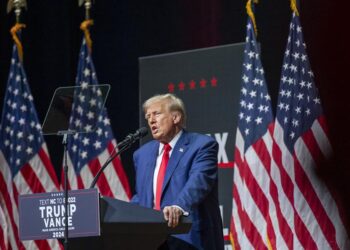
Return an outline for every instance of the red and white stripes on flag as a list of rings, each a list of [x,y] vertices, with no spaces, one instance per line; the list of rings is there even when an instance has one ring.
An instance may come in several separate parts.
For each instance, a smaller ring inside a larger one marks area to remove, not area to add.
[[[285,246],[285,243],[281,237],[278,228],[278,222],[275,212],[275,208],[272,195],[275,190],[275,186],[270,184],[270,169],[272,145],[272,140],[271,131],[273,127],[273,118],[270,97],[268,93],[262,65],[260,58],[260,51],[257,45],[256,37],[254,27],[253,16],[250,14],[247,24],[247,33],[243,64],[239,116],[234,157],[233,204],[232,209],[231,232],[231,239],[235,249],[276,249],[277,245]],[[251,9],[251,2],[246,5]]]
[[[0,191],[1,189],[0,200],[3,215],[0,213],[1,223],[0,221],[2,233],[4,238],[0,240],[0,245],[8,246],[0,249],[63,249],[61,245],[55,240],[20,241],[18,231],[19,218],[18,215],[18,196],[21,194],[37,193],[58,191],[59,186],[58,183],[57,178],[49,159],[45,144],[44,144],[39,152],[17,173],[15,177],[12,176],[10,168],[2,152],[0,152]],[[1,216],[5,216],[3,221]]]
[[[124,171],[123,167],[121,163],[120,158],[116,157],[105,170],[104,170],[96,184],[96,187],[102,195],[116,198],[125,201],[129,201],[131,196],[131,191],[128,183],[128,179]],[[80,189],[89,188],[94,178],[101,167],[107,160],[111,155],[115,146],[117,141],[113,140],[108,143],[107,147],[97,158],[93,159],[88,163],[82,167],[82,169],[79,174],[76,173],[71,160],[68,155],[68,174],[69,188],[73,190],[76,189]]]
[[[0,249],[8,249],[8,232],[9,230],[7,224],[8,224],[6,218],[5,214],[3,210],[2,206],[0,206]]]
[[[289,219],[288,230],[293,238],[289,245],[294,249],[304,248],[307,249],[349,249],[348,237],[336,203],[332,195],[323,182],[318,177],[315,172],[318,163],[331,153],[331,148],[325,130],[324,116],[319,118],[305,134],[296,141],[293,153],[288,150],[283,139],[284,131],[278,121],[276,121],[274,133],[273,155],[275,160],[276,167],[279,171],[279,175],[274,173],[273,177],[278,179],[280,200],[281,210],[285,217]]]

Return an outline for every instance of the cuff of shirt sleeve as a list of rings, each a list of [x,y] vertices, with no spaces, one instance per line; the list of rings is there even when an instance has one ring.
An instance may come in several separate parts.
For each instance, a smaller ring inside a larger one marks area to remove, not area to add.
[[[186,211],[180,207],[176,205],[172,205],[172,207],[176,207],[180,209],[182,212],[183,216],[189,216],[189,212]]]

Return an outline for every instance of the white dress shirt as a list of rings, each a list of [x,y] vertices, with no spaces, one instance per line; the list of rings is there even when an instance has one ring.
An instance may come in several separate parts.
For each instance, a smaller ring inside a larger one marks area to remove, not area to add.
[[[154,203],[155,205],[156,189],[157,183],[157,179],[161,163],[164,151],[164,144],[160,142],[159,149],[156,164],[155,171],[154,169],[153,184]],[[182,135],[183,131],[182,130],[177,134],[176,134],[174,138],[168,143],[171,147],[171,149],[169,152],[169,160],[176,144],[181,135]]]

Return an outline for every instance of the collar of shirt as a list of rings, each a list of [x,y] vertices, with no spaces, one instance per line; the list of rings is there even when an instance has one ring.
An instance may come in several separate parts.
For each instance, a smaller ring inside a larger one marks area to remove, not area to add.
[[[183,132],[183,130],[181,130],[181,131],[177,133],[173,139],[169,142],[169,144],[171,147],[171,149],[169,153],[169,156],[171,156],[173,150],[176,144]],[[164,145],[165,144],[161,143],[159,145],[158,157],[159,156],[163,153]]]

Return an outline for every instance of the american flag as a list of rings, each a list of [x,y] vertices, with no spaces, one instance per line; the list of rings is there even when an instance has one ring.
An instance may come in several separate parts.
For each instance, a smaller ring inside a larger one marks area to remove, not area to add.
[[[260,52],[253,26],[252,18],[249,16],[247,24],[247,33],[244,54],[240,100],[239,104],[240,106],[234,158],[233,202],[232,207],[232,213],[230,231],[230,236],[234,249],[261,249],[276,248],[276,239],[279,239],[278,223],[274,215],[275,211],[275,207],[270,193],[274,191],[275,186],[270,184],[270,169],[272,140],[273,118],[270,98],[266,84],[263,67],[260,58]]]
[[[56,174],[50,161],[46,145],[42,135],[41,128],[34,105],[31,93],[23,66],[19,59],[17,47],[14,45],[9,75],[4,102],[0,128],[0,203],[1,207],[0,212],[0,235],[2,234],[0,241],[1,249],[62,249],[57,240],[20,241],[18,233],[19,218],[18,211],[18,195],[23,194],[49,192],[58,191],[59,186]]]
[[[85,39],[83,39],[79,57],[78,71],[76,80],[76,84],[81,90],[75,95],[70,122],[70,129],[85,132],[83,133],[77,133],[73,136],[69,136],[68,141],[68,180],[70,189],[81,189],[89,187],[98,171],[101,167],[113,153],[117,142],[114,138],[107,112],[105,108],[100,113],[102,102],[101,94],[99,88],[90,87],[93,85],[97,85],[98,81],[92,59],[87,45]],[[126,175],[119,158],[115,158],[101,175],[96,185],[102,195],[116,198],[128,201],[131,196],[131,192]]]
[[[349,249],[348,237],[334,197],[325,184],[319,178],[316,173],[316,167],[331,155],[332,150],[327,133],[327,129],[318,91],[314,83],[314,76],[309,63],[298,15],[293,14],[282,69],[275,124],[273,135],[274,140],[273,149],[273,162],[271,169],[277,170],[270,174],[278,187],[279,210],[287,222],[281,231],[289,249]]]

